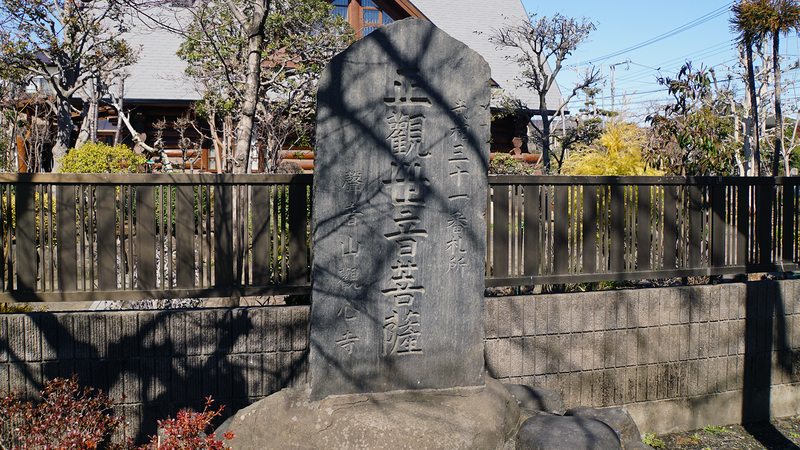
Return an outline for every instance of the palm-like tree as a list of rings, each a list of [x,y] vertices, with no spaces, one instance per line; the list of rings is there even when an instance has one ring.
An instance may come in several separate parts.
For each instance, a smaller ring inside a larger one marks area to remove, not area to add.
[[[751,141],[754,142],[753,161],[756,176],[761,176],[761,167],[759,125],[755,81],[753,62],[753,46],[758,45],[763,41],[764,37],[761,26],[763,13],[771,0],[741,0],[732,7],[733,17],[730,21],[733,31],[739,35],[738,42],[745,48],[747,71],[747,86],[750,96],[750,104]]]
[[[778,175],[779,159],[783,154],[784,133],[781,107],[780,84],[780,69],[779,52],[780,36],[787,34],[793,30],[800,30],[800,7],[796,0],[771,0],[767,9],[761,14],[760,29],[763,35],[771,35],[773,42],[773,69],[775,88],[775,113],[778,130],[775,139],[775,149],[772,162],[772,176]]]

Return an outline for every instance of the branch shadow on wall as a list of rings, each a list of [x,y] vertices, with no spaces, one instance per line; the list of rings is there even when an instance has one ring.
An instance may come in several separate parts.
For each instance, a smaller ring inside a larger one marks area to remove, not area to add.
[[[777,283],[750,283],[747,287],[745,327],[745,343],[743,384],[742,421],[746,430],[756,439],[768,448],[796,449],[800,448],[777,430],[770,422],[771,416],[773,385],[780,384],[784,381],[795,382],[800,380],[800,354],[793,348],[790,340],[791,332],[787,324],[786,316],[787,302],[794,302],[794,298],[785,298],[785,290]]]
[[[115,414],[124,415],[129,423],[126,433],[137,443],[145,443],[157,430],[157,420],[173,417],[182,409],[202,411],[208,395],[214,399],[214,407],[225,405],[222,420],[251,403],[283,388],[298,385],[306,380],[307,348],[295,351],[292,347],[293,330],[307,323],[307,307],[251,308],[150,311],[123,311],[88,313],[54,313],[42,312],[6,316],[0,320],[0,325],[7,325],[0,337],[0,353],[7,353],[7,370],[10,390],[20,392],[30,399],[35,399],[46,381],[78,375],[80,385],[101,390],[116,400]],[[283,323],[274,316],[288,313],[290,318]],[[265,352],[270,343],[279,351]]]

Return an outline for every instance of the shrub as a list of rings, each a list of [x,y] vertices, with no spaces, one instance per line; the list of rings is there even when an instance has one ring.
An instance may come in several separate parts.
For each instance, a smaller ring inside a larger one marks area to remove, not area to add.
[[[0,400],[0,448],[61,450],[62,449],[93,449],[100,448],[108,442],[113,432],[117,430],[124,419],[108,414],[114,401],[102,393],[89,388],[79,388],[75,375],[70,380],[56,378],[48,383],[41,392],[42,400],[39,404],[35,405],[30,402],[24,402],[15,394],[8,394]]]
[[[224,406],[220,406],[217,410],[209,410],[213,400],[207,396],[204,410],[200,413],[185,411],[180,411],[176,418],[169,418],[158,422],[159,426],[163,431],[163,435],[151,437],[151,442],[139,450],[180,450],[184,449],[201,450],[222,450],[226,448],[223,441],[217,440],[214,431],[207,435],[205,431],[210,428],[211,421],[216,417],[221,415]],[[230,430],[222,436],[227,440],[233,439],[234,435]]]
[[[32,312],[35,310],[34,307],[27,303],[0,303],[0,314],[15,314]],[[46,311],[46,307],[41,307],[36,310],[42,311]]]
[[[497,153],[491,161],[489,171],[490,174],[528,175],[533,175],[536,168],[520,160],[514,158],[510,155],[505,153]]]
[[[80,147],[71,149],[62,159],[61,173],[133,173],[139,171],[138,168],[146,163],[146,159],[134,152],[125,145],[109,146],[103,143],[87,143]]]
[[[216,439],[215,433],[206,434],[212,420],[221,414],[223,407],[209,411],[212,400],[208,396],[204,410],[201,414],[181,410],[176,419],[169,418],[158,422],[164,436],[152,436],[149,444],[137,448],[128,441],[111,443],[111,437],[124,424],[124,418],[112,415],[111,409],[115,401],[98,390],[79,387],[77,377],[73,376],[70,380],[56,378],[46,383],[45,388],[41,391],[42,401],[37,404],[23,401],[19,394],[10,393],[0,398],[0,449],[19,450],[89,450],[93,449],[116,450],[221,450],[225,448],[222,441]],[[234,438],[232,431],[223,435],[225,440]]]
[[[644,142],[644,133],[637,125],[616,120],[609,123],[601,135],[598,141],[599,146],[588,147],[580,151],[571,153],[562,168],[562,173],[570,175],[605,175],[616,176],[639,175],[661,175],[662,173],[648,166],[642,155],[642,149]]]

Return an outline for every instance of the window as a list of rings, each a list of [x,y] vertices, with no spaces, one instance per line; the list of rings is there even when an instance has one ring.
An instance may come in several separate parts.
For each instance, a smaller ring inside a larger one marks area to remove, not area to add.
[[[331,0],[334,7],[333,13],[347,19],[348,21],[358,33],[362,37],[367,35],[373,31],[378,27],[393,22],[393,19],[376,5],[373,0]]]
[[[363,36],[367,35],[383,24],[387,24],[392,22],[392,20],[385,12],[381,11],[375,3],[371,0],[361,0],[362,16]]]
[[[347,20],[347,16],[348,6],[349,0],[333,0],[332,5],[334,5],[333,14],[338,15]]]

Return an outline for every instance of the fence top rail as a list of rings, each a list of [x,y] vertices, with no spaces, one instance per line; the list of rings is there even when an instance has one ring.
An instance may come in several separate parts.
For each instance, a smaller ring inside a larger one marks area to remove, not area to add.
[[[199,184],[214,185],[300,184],[311,185],[313,181],[313,174],[197,174],[175,173],[148,174],[59,174],[0,173],[0,184],[13,184],[22,183],[45,184],[142,185],[195,185]],[[800,177],[729,177],[625,176],[580,176],[558,175],[489,175],[489,185],[657,185],[676,185],[680,186],[695,185],[705,186],[718,185],[750,186],[755,185],[779,185],[800,186]]]
[[[291,184],[310,185],[313,180],[313,174],[194,174],[178,173],[144,174],[73,174],[66,173],[58,174],[0,173],[0,184],[17,184],[21,183],[44,184],[66,184],[70,185],[81,184],[104,185],[196,185],[200,184],[209,185],[256,185],[260,184],[275,185],[284,185]]]
[[[719,185],[726,186],[730,185],[741,186],[766,185],[770,186],[779,185],[800,186],[800,177],[726,177],[718,176],[696,177],[664,176],[581,176],[559,175],[489,175],[489,185],[496,185],[641,185],[673,185],[682,186],[695,185],[706,186]]]

